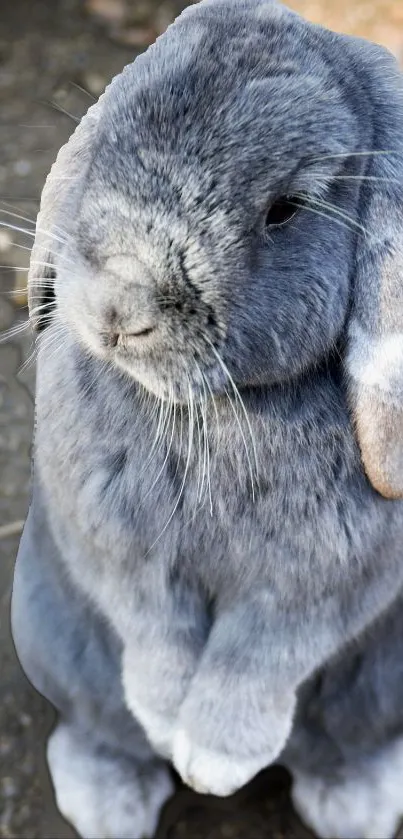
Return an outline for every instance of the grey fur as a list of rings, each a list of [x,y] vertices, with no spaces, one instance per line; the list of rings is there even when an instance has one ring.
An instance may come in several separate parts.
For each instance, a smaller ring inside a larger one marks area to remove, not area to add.
[[[151,760],[126,708],[133,710],[159,752],[171,758],[187,782],[225,795],[279,756],[290,766],[322,777],[341,764],[353,765],[402,730],[399,632],[402,579],[403,506],[379,496],[366,477],[353,427],[355,410],[362,441],[361,357],[355,333],[362,325],[381,340],[394,309],[393,334],[401,332],[400,277],[393,268],[386,301],[381,281],[386,260],[400,261],[403,123],[402,80],[392,58],[379,47],[313,26],[278,4],[256,0],[205,0],[185,11],[163,37],[113,81],[60,154],[45,187],[31,269],[31,312],[35,327],[47,326],[39,340],[36,437],[32,505],[17,564],[13,616],[17,648],[30,678],[76,726],[98,719],[97,737],[108,744],[111,736],[138,761]],[[267,208],[281,195],[303,195],[309,200],[287,224],[265,231]],[[229,769],[217,783],[204,780],[206,760]],[[370,732],[351,737],[364,698]],[[54,279],[54,302],[42,285],[43,268]],[[359,655],[363,677],[357,682],[353,663]],[[125,704],[117,674],[122,659]],[[79,653],[86,636],[92,639],[84,658]],[[395,382],[391,400],[395,408],[400,392]],[[381,487],[396,474],[393,463]],[[34,308],[48,299],[48,311]]]

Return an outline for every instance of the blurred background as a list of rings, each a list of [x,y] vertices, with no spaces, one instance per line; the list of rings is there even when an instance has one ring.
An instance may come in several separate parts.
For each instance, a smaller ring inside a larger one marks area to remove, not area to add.
[[[0,0],[0,336],[7,331],[9,337],[0,341],[0,839],[66,839],[75,835],[56,813],[44,760],[44,740],[53,722],[53,712],[26,682],[16,661],[9,633],[9,609],[13,564],[29,499],[30,451],[33,422],[34,364],[32,340],[27,328],[26,290],[27,270],[34,223],[43,182],[60,146],[66,141],[75,124],[111,78],[162,32],[186,3],[175,0]],[[289,778],[279,769],[271,769],[232,799],[218,800],[198,796],[181,788],[162,816],[158,837],[166,839],[309,839],[310,833],[299,823],[289,804]],[[289,0],[288,5],[313,21],[341,31],[358,34],[386,45],[403,63],[403,0]]]

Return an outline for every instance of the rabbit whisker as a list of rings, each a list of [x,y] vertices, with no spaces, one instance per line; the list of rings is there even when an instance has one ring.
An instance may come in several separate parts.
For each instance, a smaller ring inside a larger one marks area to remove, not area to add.
[[[18,298],[22,294],[27,294],[27,287],[18,288],[6,291],[1,291],[0,294],[1,297],[6,297],[11,298],[11,302],[13,302],[13,298]],[[21,309],[26,309],[28,308],[27,304],[18,306]]]
[[[206,339],[231,386],[236,400],[240,407],[246,421],[248,430],[252,445],[254,465],[254,470],[252,467],[252,460],[249,453],[249,450],[239,417],[235,406],[226,390],[226,393],[238,425],[240,431],[248,462],[251,479],[252,493],[252,499],[255,500],[254,478],[258,473],[258,465],[255,440],[250,421],[245,405],[238,389],[226,365],[210,339],[206,335]]]
[[[65,325],[62,320],[59,316],[59,312],[55,311],[52,323],[52,329],[50,332],[46,330],[40,333],[36,336],[36,342],[39,347],[45,346],[47,343],[51,342],[53,338],[59,334],[63,333],[65,335],[67,334],[67,330]]]
[[[357,222],[347,214],[343,212],[336,207],[334,205],[319,199],[309,197],[309,202],[315,204],[320,207],[328,210],[333,214],[339,216],[346,221],[347,221],[354,227],[360,230],[364,235],[367,234],[367,230],[363,226]],[[305,196],[297,193],[297,197],[302,198]]]
[[[204,487],[206,465],[205,446],[205,438],[203,424],[203,418],[200,404],[195,401],[195,414],[197,426],[198,442],[197,446],[198,456],[198,476],[196,497],[199,502],[202,498],[203,491]],[[201,369],[195,360],[195,366],[198,371],[201,380],[202,376]],[[202,443],[202,427],[203,429],[203,446]]]
[[[55,341],[47,347],[47,359],[48,361],[52,360],[58,356],[62,353],[65,345],[63,341],[59,342]],[[49,349],[50,347],[54,348],[54,352],[49,354]]]
[[[79,125],[80,119],[56,103],[49,100],[45,100],[41,103],[50,107],[56,111],[61,113],[64,115],[68,116],[71,120]]]
[[[195,402],[189,375],[187,372],[188,388],[188,398],[187,396],[188,414],[189,429],[188,440],[188,455],[185,469],[183,486],[185,485],[185,481],[188,473],[188,469],[191,461],[192,451],[194,448],[194,441],[195,437],[194,433],[195,427]],[[178,501],[180,500],[180,495]]]
[[[141,400],[140,404],[142,409],[146,412],[150,411],[149,416],[149,423],[150,427],[154,427],[154,423],[158,415],[161,416],[161,403],[162,401],[157,398],[153,398],[152,394],[144,387],[141,387],[139,390]]]
[[[216,400],[210,384],[207,377],[202,373],[202,377],[208,389],[214,408],[216,420],[217,432],[217,443],[220,439],[220,427],[218,410]]]
[[[0,226],[10,230],[24,234],[35,238],[36,232],[39,232],[62,244],[63,245],[67,244],[67,240],[62,239],[52,232],[39,227],[35,229],[30,229],[19,226],[11,223],[10,221],[0,220]],[[0,210],[0,211],[4,213],[8,211]]]
[[[198,450],[199,458],[198,456],[199,464],[198,480],[197,491],[197,501],[201,500],[204,484],[206,464],[205,449],[205,437],[204,435],[203,460],[203,465],[202,460],[201,426],[203,421],[201,408],[199,413],[199,406],[196,402],[196,417],[198,432]],[[201,381],[203,381],[203,374],[196,360],[193,360]],[[203,473],[201,472],[203,467]]]
[[[331,214],[322,212],[316,208],[312,207],[309,203],[306,202],[306,196],[304,196],[304,204],[298,204],[295,202],[294,206],[298,208],[302,211],[307,211],[315,214],[320,217],[325,218],[344,228],[348,230],[352,230],[351,226],[344,223],[338,218]],[[293,204],[291,201],[288,203]]]
[[[39,232],[55,238],[53,231],[44,230],[43,228],[38,226],[36,218],[29,218],[29,216],[23,216],[19,211],[18,213],[7,210],[0,206],[0,212],[21,220],[33,225],[32,229],[34,233]],[[69,233],[57,224],[53,224],[53,228],[59,232],[61,238],[57,240],[62,244],[66,244],[71,238],[71,234]],[[11,207],[13,211],[19,208],[3,200],[1,203],[7,207]]]
[[[37,336],[37,341],[38,351],[42,352],[45,347],[47,355],[46,354],[47,361],[55,358],[57,354],[63,350],[66,345],[65,341],[58,342],[60,338],[66,338],[67,334],[67,330],[62,320],[58,317],[58,313],[56,312],[54,317],[50,334],[43,333]],[[55,347],[55,351],[49,355],[49,349]]]
[[[200,443],[200,452],[199,454],[200,462],[202,465],[202,472],[200,488],[200,494],[198,495],[198,499],[201,503],[203,500],[203,496],[206,478],[207,466],[206,437],[205,423],[205,419],[203,415],[202,406],[199,402],[199,424],[201,436]]]
[[[189,400],[188,404],[189,412],[189,421],[188,426],[189,432],[187,457],[184,474],[175,504],[169,517],[157,538],[148,549],[145,555],[146,558],[166,531],[176,512],[183,494],[184,489],[189,469],[193,444],[194,418],[194,406],[190,381],[188,387]]]
[[[174,437],[176,412],[176,404],[171,391],[170,393],[167,408],[168,426],[170,421],[172,418],[171,428],[172,428],[168,446],[162,465],[159,470],[155,479],[142,500],[143,503],[147,499],[154,489],[158,482],[160,477],[163,473],[171,451]],[[139,511],[138,507],[137,514]]]
[[[33,348],[29,355],[19,369],[17,373],[17,377],[21,375],[35,362],[37,353],[37,348],[35,344],[34,344]]]
[[[169,415],[169,405],[163,400],[156,400],[154,411],[149,420],[155,419],[159,410],[158,421],[154,440],[144,466],[139,475],[139,479],[141,478],[150,465],[153,460],[154,454],[156,455],[160,448],[162,447],[163,443]],[[142,389],[147,393],[146,389]]]
[[[92,379],[88,384],[86,389],[86,393],[89,397],[94,387],[104,373],[108,365],[107,361],[101,361],[99,369],[94,375]]]
[[[160,430],[159,437],[157,440],[159,447],[156,452],[163,451],[164,444],[166,443],[170,421],[174,403],[173,396],[171,389],[168,396],[168,401],[164,400],[160,400],[162,405],[164,409],[163,420]]]
[[[90,98],[93,102],[96,102],[97,100],[89,91],[80,85],[70,80],[69,84],[73,87],[80,91]]]
[[[48,310],[56,307],[57,305],[57,301],[50,301],[36,306],[31,310],[30,314],[33,315],[43,310]]]
[[[47,360],[51,359],[54,355],[49,355],[49,350],[52,348],[58,348],[60,339],[64,336],[61,327],[53,332],[49,335],[42,334],[38,336],[35,342],[35,351],[38,358],[39,358],[41,352],[46,351],[47,356]]]
[[[16,248],[24,250],[30,253],[32,251],[32,247],[25,246],[18,243],[13,242],[12,245],[13,248]],[[1,227],[1,223],[0,221],[0,225]]]
[[[198,405],[196,402],[195,411],[196,420],[197,428],[197,443],[198,465],[198,471],[197,482],[196,497],[198,502],[200,499],[202,487],[201,482],[202,468],[201,447],[202,449],[201,440],[201,432],[200,417],[199,412]]]
[[[184,411],[182,403],[179,404],[180,412],[180,425],[179,446],[179,450],[176,467],[174,474],[174,479],[175,479],[179,469],[180,459],[182,455],[183,443],[183,439],[184,417]]]
[[[179,444],[179,449],[177,458],[176,467],[173,475],[172,482],[174,481],[178,473],[183,446],[183,439],[184,417],[184,407],[182,403],[174,403],[176,407],[180,409],[180,421]],[[173,424],[176,425],[177,421],[174,414]]]
[[[371,151],[349,152],[342,153],[330,154],[315,157],[311,158],[311,162],[327,160],[341,158],[356,157],[365,156],[374,156],[391,155],[400,156],[400,152],[392,150],[375,150]]]
[[[12,298],[17,297],[23,293],[26,294],[29,292],[29,287],[23,287],[0,293],[3,295],[9,296]],[[29,300],[36,301],[34,300],[43,301],[43,295],[32,295]],[[53,287],[52,283],[47,286],[43,285],[42,287],[46,290],[51,290]],[[29,305],[25,304],[19,308],[27,309]],[[49,301],[48,305],[53,304],[53,301]]]
[[[13,326],[7,330],[0,334],[0,344],[3,344],[21,334],[27,330],[31,328],[31,324],[29,320],[28,320],[21,323]]]
[[[350,175],[335,175],[337,176],[332,176],[331,180],[357,180],[378,182],[397,183],[399,182],[398,179],[394,178],[372,176]],[[319,174],[317,175],[313,174],[312,177],[314,180],[321,179],[328,181],[329,177],[325,175]]]
[[[30,354],[22,366],[19,372],[21,374],[30,367],[30,365],[35,363],[38,357],[38,355],[41,344],[43,344],[46,346],[52,344],[48,337],[47,341],[45,342],[43,334],[42,336],[37,335],[35,339],[33,348]],[[40,336],[41,338],[41,343],[40,345],[39,341]]]
[[[38,285],[39,289],[54,289],[54,280],[45,278],[40,278],[40,282],[34,284]],[[36,300],[43,300],[43,294],[37,294],[35,295],[31,295],[29,299]],[[29,285],[23,290],[29,291],[30,287]]]
[[[210,452],[208,432],[207,419],[207,397],[206,388],[204,380],[202,380],[204,389],[204,400],[201,404],[201,409],[203,418],[204,436],[204,442],[206,453],[207,475],[207,486],[209,499],[210,509],[210,515],[213,515],[213,507],[211,487],[211,473]]]
[[[196,498],[198,502],[202,501],[205,475],[205,463],[204,452],[202,442],[202,419],[198,403],[196,405],[196,415],[198,442],[197,441],[198,463],[198,472],[197,483]]]
[[[251,481],[252,495],[252,500],[255,501],[255,493],[254,476],[250,457],[249,453],[249,449],[247,443],[240,419],[237,411],[236,404],[234,404],[230,394],[227,388],[225,390],[225,394],[234,416],[240,433],[244,449],[246,453]]]
[[[11,270],[23,272],[27,272],[27,267],[21,266],[15,266],[4,264],[0,264],[0,269],[7,270]]]
[[[0,205],[4,205],[4,208],[0,207],[0,212],[6,212],[6,208],[10,208],[9,214],[21,219],[25,221],[29,224],[32,224],[34,228],[36,223],[36,218],[28,217],[30,216],[21,215],[21,211],[19,207],[7,201],[0,198]],[[14,212],[17,210],[18,214]]]
[[[33,231],[35,234],[36,229],[40,232],[47,232],[38,227],[37,229],[35,221],[25,216],[6,209],[0,207],[0,213],[2,213],[17,219],[33,224]],[[71,239],[71,237],[68,233],[58,226],[54,225],[55,229],[59,231],[63,237],[68,237],[63,240],[67,243],[67,239]],[[61,239],[58,241],[62,241]]]
[[[44,268],[49,268],[54,271],[56,271],[56,266],[54,263],[45,261],[46,260],[30,259],[30,266],[40,266]],[[75,261],[63,255],[58,254],[57,258],[60,263],[68,266],[71,265],[75,266]],[[34,280],[35,284],[39,279],[49,279],[49,277],[39,277]],[[74,277],[78,277],[80,275],[70,272],[70,276]]]

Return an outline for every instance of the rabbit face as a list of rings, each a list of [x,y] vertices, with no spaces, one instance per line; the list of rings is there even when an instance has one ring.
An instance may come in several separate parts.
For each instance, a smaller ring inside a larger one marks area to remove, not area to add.
[[[112,82],[60,151],[43,190],[29,274],[29,309],[33,328],[40,331],[54,316],[88,349],[164,398],[184,400],[233,387],[292,381],[301,372],[309,371],[335,347],[346,372],[344,384],[366,472],[374,487],[387,498],[402,498],[403,426],[402,390],[403,368],[403,143],[402,74],[395,59],[381,47],[314,26],[273,0],[204,0],[186,10],[159,40]]]
[[[159,396],[186,399],[191,388],[193,395],[225,389],[231,376],[238,385],[273,383],[297,374],[329,350],[344,327],[356,225],[357,181],[342,176],[359,174],[360,159],[342,156],[366,143],[356,119],[317,51],[301,51],[292,32],[275,18],[255,16],[253,29],[250,15],[222,23],[218,6],[200,8],[193,26],[192,9],[113,84],[105,98],[103,114],[78,210],[75,231],[58,265],[56,290],[60,314],[92,352],[118,366]]]

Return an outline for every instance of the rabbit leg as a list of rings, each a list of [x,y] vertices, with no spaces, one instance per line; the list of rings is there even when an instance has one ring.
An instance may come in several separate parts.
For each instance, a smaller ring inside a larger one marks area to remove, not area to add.
[[[298,594],[291,591],[290,604],[279,603],[271,591],[250,592],[250,596],[218,612],[199,665],[181,709],[173,744],[173,763],[185,782],[197,790],[224,796],[232,793],[261,769],[276,760],[286,745],[293,726],[297,689],[351,637],[356,637],[369,621],[368,612],[359,588],[342,600],[337,591],[311,603],[307,590],[303,613],[297,609]],[[375,581],[378,597],[381,589],[380,581]],[[390,598],[394,595],[390,588],[383,595]],[[373,593],[368,591],[364,593],[370,601]]]
[[[251,779],[256,773],[276,759],[282,750],[291,731],[296,700],[294,689],[282,689],[281,685],[273,683],[272,674],[266,664],[272,628],[265,625],[265,614],[248,603],[243,603],[225,615],[218,616],[213,626],[202,658],[180,711],[173,743],[173,762],[182,779],[197,791],[223,796],[231,794]]]
[[[400,594],[394,604],[349,649],[345,650],[304,686],[300,693],[297,714],[293,731],[282,758],[295,778],[293,797],[296,808],[304,820],[323,838],[342,839],[387,839],[394,836],[403,813],[403,684],[402,669],[403,599]]]
[[[21,664],[31,682],[60,712],[60,721],[49,740],[48,761],[60,810],[83,837],[120,837],[130,839],[152,835],[158,819],[161,806],[174,790],[169,768],[152,750],[141,728],[125,705],[120,673],[121,645],[116,635],[69,579],[62,567],[36,492],[21,542],[15,570],[12,604],[12,625],[14,641]]]
[[[161,808],[173,791],[173,783],[163,763],[157,759],[137,764],[131,757],[93,741],[91,735],[72,724],[60,721],[48,742],[47,756],[58,808],[67,821],[73,825],[80,836],[86,839],[108,839],[114,837],[121,839],[134,839],[154,836]]]
[[[301,817],[315,832],[322,839],[393,839],[403,818],[403,737],[395,740],[378,752],[354,765],[347,764],[332,775],[322,777],[299,772],[294,772],[294,782],[292,794],[294,805]]]

